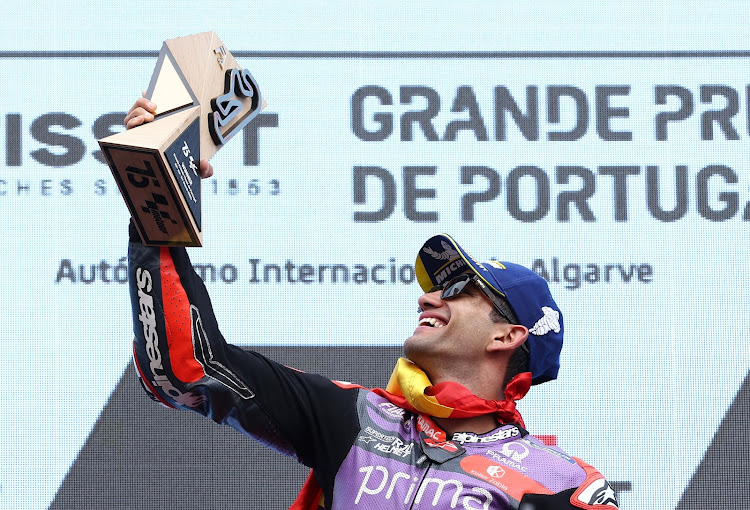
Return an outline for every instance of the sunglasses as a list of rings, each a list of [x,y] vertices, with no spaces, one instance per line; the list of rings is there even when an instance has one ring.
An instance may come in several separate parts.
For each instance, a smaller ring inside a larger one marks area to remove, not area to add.
[[[441,291],[440,295],[441,299],[450,299],[462,293],[470,283],[474,283],[490,300],[500,315],[510,324],[515,324],[514,320],[510,318],[506,309],[507,305],[492,291],[478,275],[464,273],[439,285],[432,287],[427,293]]]

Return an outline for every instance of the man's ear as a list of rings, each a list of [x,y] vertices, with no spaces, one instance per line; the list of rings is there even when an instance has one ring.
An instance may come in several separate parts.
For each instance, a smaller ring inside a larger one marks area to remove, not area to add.
[[[488,350],[514,350],[522,345],[527,339],[529,332],[525,326],[521,325],[503,323],[499,323],[497,331],[493,341],[488,346]]]

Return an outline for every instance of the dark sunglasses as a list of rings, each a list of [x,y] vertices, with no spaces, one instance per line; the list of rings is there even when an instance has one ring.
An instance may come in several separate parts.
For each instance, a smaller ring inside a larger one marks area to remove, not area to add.
[[[441,299],[450,299],[462,293],[470,283],[474,283],[490,300],[498,312],[508,323],[512,324],[516,323],[511,318],[505,309],[507,305],[491,290],[487,286],[485,282],[477,275],[473,274],[464,273],[439,285],[433,287],[427,292],[430,293],[441,290]]]

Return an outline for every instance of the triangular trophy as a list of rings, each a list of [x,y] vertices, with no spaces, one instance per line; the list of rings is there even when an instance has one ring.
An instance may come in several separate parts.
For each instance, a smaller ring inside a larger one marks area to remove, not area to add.
[[[147,245],[185,246],[202,246],[199,159],[209,159],[232,137],[244,128],[265,106],[256,82],[250,73],[240,67],[213,31],[164,41],[146,95],[158,107],[153,121],[98,141],[143,241]]]
[[[146,96],[157,105],[156,118],[191,106],[196,106],[200,103],[195,96],[186,78],[177,66],[166,42],[162,48],[147,91]]]

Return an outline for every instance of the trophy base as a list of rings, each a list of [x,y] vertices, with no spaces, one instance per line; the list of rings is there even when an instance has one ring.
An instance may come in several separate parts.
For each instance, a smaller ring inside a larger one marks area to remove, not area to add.
[[[202,246],[199,162],[200,158],[199,121],[196,108],[195,112],[187,112],[170,117],[171,121],[144,125],[122,134],[129,137],[127,145],[118,143],[118,134],[99,141],[100,146],[130,212],[136,227],[144,244],[154,246]],[[162,138],[157,146],[132,145],[133,134],[143,135],[143,140],[153,141]],[[162,137],[155,136],[157,126]],[[172,129],[164,130],[169,125]]]

